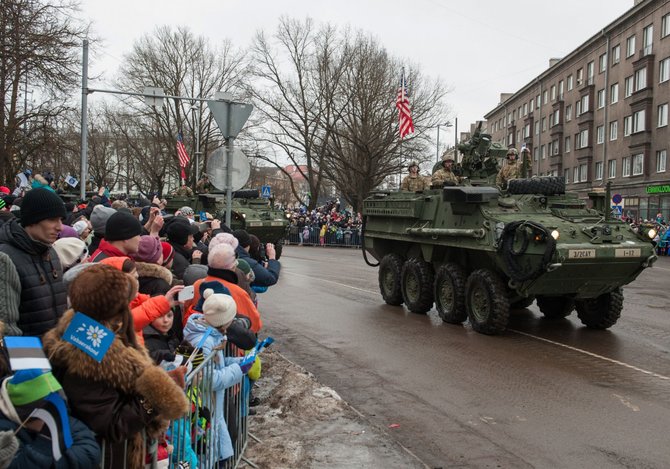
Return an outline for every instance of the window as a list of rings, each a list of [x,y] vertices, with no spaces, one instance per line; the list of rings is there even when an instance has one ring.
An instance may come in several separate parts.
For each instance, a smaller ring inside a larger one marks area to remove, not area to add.
[[[663,127],[668,125],[668,103],[665,103],[658,106],[658,127]]]
[[[581,108],[580,110],[578,106],[578,110],[577,115],[580,115],[584,113],[589,112],[590,109],[589,96],[588,94],[584,96],[580,99]]]
[[[546,131],[547,127],[546,126],[546,119],[544,116],[541,120],[541,127],[543,132]]]
[[[573,169],[573,182],[576,183],[580,182],[580,171],[579,166],[575,166]]]
[[[626,116],[623,121],[624,125],[624,136],[630,136],[632,132],[632,116]]]
[[[542,96],[543,104],[547,104],[548,100],[548,91],[546,90],[545,89]]]
[[[620,61],[620,54],[621,50],[620,45],[617,45],[612,48],[612,65],[618,64]]]
[[[638,91],[647,87],[647,79],[646,68],[642,68],[642,69],[636,71],[635,74],[635,91]]]
[[[618,135],[618,121],[613,121],[611,122],[610,123],[610,141],[613,141],[617,139]]]
[[[579,169],[579,180],[580,182],[584,182],[588,181],[588,168],[587,164],[580,164]]]
[[[661,38],[663,38],[669,35],[670,35],[670,12],[662,17],[661,24]]]
[[[538,161],[539,155],[539,151],[538,147],[535,147],[533,151],[533,155],[534,161]]]
[[[541,159],[546,159],[546,149],[545,145],[541,145],[540,149]]]
[[[560,111],[561,110],[557,109],[551,114],[550,121],[550,127],[552,127],[559,124],[560,122]]]
[[[604,130],[604,125],[602,125],[597,127],[597,143],[600,144],[604,143],[604,134],[605,134]]]
[[[622,158],[622,177],[629,177],[630,175],[630,157],[626,157]]]
[[[569,74],[566,80],[567,80],[567,90],[570,91],[573,89],[573,75],[571,74],[570,76]]]
[[[644,57],[652,53],[653,35],[653,24],[650,24],[643,29],[643,49],[642,53]]]
[[[645,130],[645,110],[641,110],[634,113],[633,116],[632,129],[632,133],[640,132]]]
[[[566,185],[568,182],[569,184],[569,178],[570,172],[569,168],[568,168],[564,170],[564,177]]]
[[[589,133],[588,129],[584,129],[579,132],[579,133],[575,135],[575,147],[576,149],[580,149],[588,147],[589,145],[588,138],[589,140]]]
[[[571,150],[571,140],[570,136],[566,136],[568,137],[565,137],[564,151],[565,153],[569,153]]]
[[[563,99],[564,91],[564,82],[565,81],[561,80],[558,85],[558,98],[562,100]]]
[[[619,98],[619,85],[620,84],[616,83],[611,85],[610,90],[610,103],[613,104],[617,103]]]
[[[528,112],[528,103],[524,103],[523,106],[523,115],[524,117],[527,116]]]
[[[597,92],[597,104],[599,110],[605,106],[605,91],[606,90],[602,89]]]
[[[635,37],[634,35],[626,39],[626,58],[628,58],[634,55],[635,53]]]
[[[565,118],[566,122],[570,121],[572,118],[572,105],[567,105],[565,109]]]
[[[534,107],[535,103],[535,102],[534,98],[532,98],[529,103],[529,112],[533,112]]]
[[[633,76],[630,76],[625,78],[625,96],[626,98],[632,95],[633,91],[633,87],[634,83]]]
[[[594,62],[592,61],[587,64],[587,81],[588,85],[593,84],[594,70]]]
[[[616,176],[616,160],[609,160],[608,163],[608,178],[615,178]]]
[[[507,145],[510,146],[514,144],[514,133],[512,132],[511,131],[508,135],[507,141]]]
[[[578,69],[576,74],[577,86],[581,86],[583,83],[583,69],[581,68],[579,69]]]
[[[595,180],[602,180],[603,176],[603,163],[600,161],[595,163]]]
[[[661,150],[656,153],[656,172],[662,173],[661,172],[666,172],[667,150]]]
[[[539,93],[536,97],[536,109],[540,109],[541,105],[541,101]]]
[[[604,72],[606,68],[607,64],[607,60],[606,53],[603,53],[603,54],[599,56],[599,72]]]
[[[551,96],[551,100],[553,101],[556,100],[556,86],[554,85],[552,85],[550,89]]]
[[[526,123],[523,129],[523,138],[525,139],[529,137],[530,137],[530,123]]]
[[[659,83],[661,83],[669,80],[670,78],[670,57],[664,59],[659,62]]]
[[[553,140],[550,146],[551,152],[550,150],[550,155],[553,156],[558,155],[560,151],[559,145],[559,141],[557,140]]]
[[[540,123],[541,122],[537,121],[534,123],[535,129],[535,135],[539,135],[540,131]]]
[[[641,175],[643,174],[644,166],[644,154],[635,154],[637,155],[633,155],[632,164],[633,165],[632,172],[633,175]]]

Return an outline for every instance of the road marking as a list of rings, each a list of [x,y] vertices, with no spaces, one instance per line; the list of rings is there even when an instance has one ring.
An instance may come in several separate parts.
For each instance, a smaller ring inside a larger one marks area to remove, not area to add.
[[[632,365],[597,354],[581,349],[565,344],[541,337],[514,329],[507,329],[508,331],[529,337],[554,345],[561,347],[580,353],[614,364],[657,378],[663,380],[670,381],[670,377],[666,376]]]
[[[663,375],[629,364],[581,349],[572,346],[514,329],[507,329],[507,331],[512,332],[557,346],[561,347],[589,356],[639,372],[647,375],[656,378],[666,381],[670,381],[670,377]],[[349,285],[308,275],[299,274],[294,272],[287,272],[289,274],[317,280],[347,288],[353,289],[359,291],[376,295],[378,292],[359,288]]]
[[[635,412],[639,412],[640,408],[632,403],[631,404],[629,400],[622,396],[617,394],[613,394],[613,396],[617,398],[623,405],[631,409],[631,410]]]

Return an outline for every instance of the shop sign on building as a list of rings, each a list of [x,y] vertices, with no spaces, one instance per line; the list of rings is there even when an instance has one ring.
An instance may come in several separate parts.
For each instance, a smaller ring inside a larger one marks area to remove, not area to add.
[[[661,185],[647,186],[646,189],[646,193],[649,194],[653,194],[670,193],[670,184],[665,184],[667,185]]]

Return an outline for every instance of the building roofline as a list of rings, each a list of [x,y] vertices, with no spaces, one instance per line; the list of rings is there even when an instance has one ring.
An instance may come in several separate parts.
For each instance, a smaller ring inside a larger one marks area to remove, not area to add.
[[[592,45],[621,24],[647,7],[653,5],[658,0],[642,0],[621,15],[584,42],[552,66],[548,68],[510,96],[507,100],[501,102],[494,108],[483,116],[486,120],[501,109],[506,107],[505,103],[514,99],[517,95],[522,94],[552,73],[563,64],[564,64]],[[658,9],[665,2],[657,4]]]

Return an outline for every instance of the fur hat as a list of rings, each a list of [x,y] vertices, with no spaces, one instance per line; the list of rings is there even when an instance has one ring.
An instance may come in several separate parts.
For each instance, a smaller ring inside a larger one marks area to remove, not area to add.
[[[70,237],[58,239],[53,245],[60,260],[63,270],[67,270],[74,265],[82,261],[88,254],[88,249],[85,242],[78,238]]]
[[[52,190],[44,188],[38,188],[29,191],[24,197],[21,207],[21,225],[25,227],[31,225],[36,224],[46,219],[55,218],[65,218],[67,214],[64,203],[60,197]]]
[[[248,232],[240,229],[241,230],[236,230],[232,233],[238,240],[239,241],[239,245],[243,248],[249,247],[251,243],[251,239]]]
[[[82,313],[100,322],[113,319],[118,316],[130,316],[129,303],[134,296],[134,292],[128,275],[108,265],[99,263],[82,271],[71,283],[68,291],[71,305],[74,310]]]
[[[104,237],[106,229],[106,225],[107,221],[112,215],[116,213],[116,210],[102,205],[96,205],[93,209],[90,218],[94,233],[99,236]]]
[[[228,324],[234,319],[237,312],[236,304],[231,296],[224,294],[215,294],[212,289],[206,289],[203,294],[205,300],[202,307],[204,317],[208,324],[215,328],[219,328]]]
[[[142,231],[142,226],[136,218],[130,214],[125,212],[118,211],[110,216],[106,224],[104,239],[110,242],[115,241],[127,240],[141,235]]]
[[[214,248],[209,250],[208,255],[208,265],[216,269],[234,270],[237,265],[237,260],[235,254],[235,250],[229,244],[217,244]]]
[[[154,236],[142,235],[140,241],[138,251],[133,257],[138,261],[157,264],[162,254],[162,248],[160,240]]]

